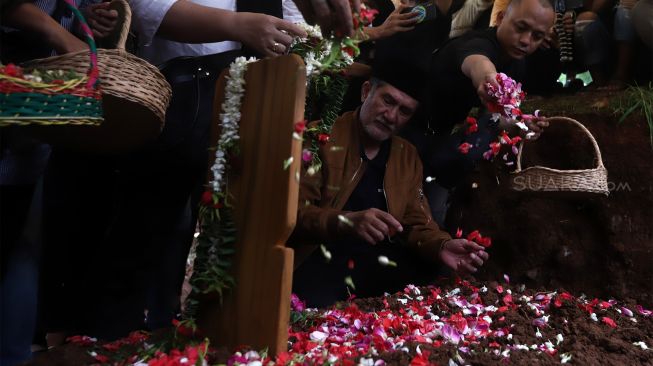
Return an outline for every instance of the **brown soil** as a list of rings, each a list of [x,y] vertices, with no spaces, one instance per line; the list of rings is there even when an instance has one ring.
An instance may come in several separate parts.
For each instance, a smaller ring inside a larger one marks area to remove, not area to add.
[[[550,315],[548,325],[540,329],[541,337],[536,337],[536,328],[532,323],[535,316],[522,305],[495,316],[491,328],[496,329],[506,327],[513,336],[513,340],[509,341],[504,337],[491,337],[481,339],[468,345],[471,351],[462,354],[455,345],[445,343],[438,347],[425,344],[419,344],[421,351],[430,353],[429,360],[434,365],[448,365],[450,359],[455,359],[457,353],[463,357],[465,365],[494,365],[503,364],[526,365],[530,364],[545,365],[559,365],[561,361],[560,354],[568,354],[572,356],[570,364],[579,365],[653,365],[653,350],[643,350],[632,343],[643,341],[648,345],[653,339],[653,318],[637,316],[638,323],[633,322],[621,314],[615,312],[616,306],[606,310],[597,310],[598,321],[592,320],[586,310],[580,308],[577,301],[561,301],[561,306],[551,305],[546,313]],[[496,342],[502,347],[507,344],[514,344],[517,338],[522,345],[540,344],[549,339],[555,344],[557,334],[563,335],[563,341],[556,346],[557,350],[553,355],[535,351],[512,350],[509,361],[490,352],[497,346],[490,343]],[[380,354],[388,365],[408,365],[416,354],[414,349],[418,344],[409,344],[410,353],[395,352]],[[499,306],[503,303],[494,283],[487,293],[481,293],[481,303],[486,305],[495,304]],[[354,300],[357,306],[368,311],[383,310],[382,298]],[[542,292],[529,289],[522,290],[517,286],[501,284],[505,295],[509,289],[515,299],[520,295],[534,296]],[[442,288],[442,293],[446,293],[455,287],[462,288],[467,297],[472,293],[467,287],[450,285]],[[607,316],[616,321],[616,327],[612,328],[600,321],[603,316]],[[405,306],[392,299],[388,301],[391,310],[398,311]],[[441,310],[434,307],[433,313],[438,315]],[[558,295],[566,291],[559,288]],[[484,285],[476,282],[477,288]],[[632,302],[625,304],[633,308]],[[422,288],[422,293],[429,292]]]
[[[526,107],[542,109],[547,116],[562,115],[576,119],[587,127],[598,142],[608,174],[610,197],[589,194],[572,196],[555,193],[541,194],[511,191],[507,186],[509,175],[486,163],[455,196],[447,225],[454,230],[459,227],[469,230],[478,229],[484,234],[493,238],[493,247],[489,250],[492,259],[477,276],[478,279],[495,279],[506,273],[532,287],[543,286],[550,288],[564,287],[575,292],[601,297],[632,298],[646,305],[653,304],[653,151],[649,141],[649,133],[645,118],[640,115],[632,115],[621,124],[616,124],[619,117],[613,114],[609,101],[618,98],[620,94],[585,94],[560,98],[536,100]],[[577,128],[558,124],[547,129],[540,140],[524,149],[524,166],[538,165],[561,169],[584,169],[595,167],[594,153],[588,138]]]
[[[488,164],[480,168],[465,189],[457,191],[449,220],[449,227],[470,230],[476,229],[493,238],[493,246],[488,250],[492,258],[477,276],[491,290],[481,295],[482,304],[502,304],[495,280],[509,273],[512,283],[525,283],[528,287],[524,290],[503,283],[503,289],[532,296],[542,289],[568,289],[573,295],[587,294],[589,298],[617,299],[634,311],[636,302],[650,308],[653,303],[653,227],[653,151],[649,143],[647,126],[642,116],[632,116],[619,126],[601,95],[584,95],[553,100],[539,100],[536,107],[544,109],[547,115],[566,115],[581,121],[598,140],[608,172],[612,190],[609,197],[591,196],[572,198],[551,194],[544,196],[511,191],[505,183],[508,176]],[[653,319],[636,314],[637,324],[616,312],[617,306],[598,312],[599,322],[590,319],[588,312],[573,302],[563,302],[560,307],[550,306],[548,326],[541,329],[542,338],[536,337],[532,314],[520,307],[510,308],[494,321],[491,328],[506,327],[521,344],[540,344],[544,338],[554,341],[559,333],[565,337],[554,356],[534,351],[512,351],[508,364],[523,365],[533,364],[544,365],[560,364],[560,354],[570,353],[573,357],[570,363],[576,365],[653,365],[653,350],[643,350],[632,343],[641,341],[653,347]],[[537,146],[533,145],[525,152],[525,165],[543,165],[565,169],[592,167],[593,156],[587,139],[575,131],[550,128]],[[464,354],[464,364],[475,365],[505,364],[505,360],[490,351],[493,347],[506,345],[506,338],[488,337],[469,344],[470,352]],[[87,364],[93,362],[85,349],[73,345],[66,345],[43,354],[34,361],[38,365],[68,365]],[[418,345],[431,364],[446,365],[460,353],[455,345],[445,344],[438,347],[426,344]],[[409,352],[387,352],[378,355],[390,365],[409,365],[416,353],[417,343],[408,343]],[[377,311],[385,307],[381,298],[354,300],[363,311]],[[393,296],[388,302],[391,309],[399,311],[402,306]],[[602,316],[608,316],[616,322],[615,329],[600,321]],[[443,284],[443,292],[449,291],[456,284]],[[229,352],[223,350],[219,360],[225,362]],[[558,141],[554,148],[546,144],[546,139]],[[593,109],[595,99],[603,104],[603,108]],[[434,306],[433,313],[446,311]]]

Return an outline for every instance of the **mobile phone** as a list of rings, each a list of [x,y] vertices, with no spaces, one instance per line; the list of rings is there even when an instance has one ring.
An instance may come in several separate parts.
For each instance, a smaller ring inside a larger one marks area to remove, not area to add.
[[[417,23],[421,23],[421,22],[436,18],[436,9],[433,1],[426,1],[428,2],[423,2],[413,7],[408,8],[404,9],[401,13],[413,12],[418,14],[417,19]]]

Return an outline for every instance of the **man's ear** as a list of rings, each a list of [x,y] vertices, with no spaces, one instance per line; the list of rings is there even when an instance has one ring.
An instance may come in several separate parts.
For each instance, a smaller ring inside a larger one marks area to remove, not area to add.
[[[371,82],[368,80],[369,81],[365,81],[362,85],[361,92],[361,102],[364,102],[371,90],[372,86]]]
[[[506,10],[502,10],[497,13],[496,24],[497,27],[500,26],[505,16],[505,14]]]

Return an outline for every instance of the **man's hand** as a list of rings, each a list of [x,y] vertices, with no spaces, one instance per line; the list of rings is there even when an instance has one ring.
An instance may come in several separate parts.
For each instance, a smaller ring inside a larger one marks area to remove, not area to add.
[[[441,261],[453,270],[459,272],[464,272],[473,273],[477,271],[489,257],[488,253],[484,251],[484,247],[465,239],[452,239],[443,243],[440,253],[440,257]]]
[[[118,11],[109,8],[110,4],[109,2],[102,2],[104,3],[91,4],[82,10],[85,17],[89,25],[93,32],[94,37],[99,38],[103,38],[109,35],[115,28],[118,18]]]
[[[306,37],[307,35],[305,31],[296,25],[284,20],[264,14],[242,12],[244,13],[237,13],[238,18],[240,42],[254,49],[264,55],[272,57],[285,54],[292,42],[294,37]]]
[[[536,117],[531,120],[524,122],[531,132],[535,133],[526,139],[531,140],[536,140],[540,137],[543,132],[545,128],[549,126],[549,122],[545,119],[541,119]],[[526,131],[521,131],[524,132]],[[526,136],[521,136],[524,137]]]
[[[316,23],[320,25],[323,34],[327,35],[333,30],[337,36],[354,36],[352,12],[349,0],[293,0],[308,23],[312,24]],[[360,0],[352,0],[353,11],[357,13],[360,11]]]
[[[484,105],[490,103],[495,103],[496,99],[489,95],[488,83],[492,85],[498,89],[499,85],[496,79],[497,72],[491,72],[486,74],[483,78],[483,82],[480,83],[477,88],[477,93],[479,98]]]
[[[397,33],[409,31],[413,29],[418,20],[418,14],[413,12],[400,13],[400,12],[408,7],[406,5],[400,4],[388,17],[383,24],[377,27],[370,28],[366,27],[365,31],[368,36],[368,40],[377,40],[389,37]]]
[[[517,121],[513,119],[507,118],[503,116],[500,116],[499,123],[499,130],[503,130],[507,131],[510,135],[519,134],[519,136],[526,140],[537,140],[543,132],[545,128],[549,126],[549,122],[543,118],[533,117],[533,119],[527,120],[524,121],[524,124],[528,127],[529,131],[523,130],[516,125]],[[527,135],[532,132],[534,134]]]
[[[373,245],[383,240],[387,237],[389,238],[393,236],[398,232],[403,232],[403,227],[393,216],[386,212],[375,208],[365,210],[347,213],[343,216],[350,222],[341,222],[340,225],[344,232],[354,234],[360,238]]]

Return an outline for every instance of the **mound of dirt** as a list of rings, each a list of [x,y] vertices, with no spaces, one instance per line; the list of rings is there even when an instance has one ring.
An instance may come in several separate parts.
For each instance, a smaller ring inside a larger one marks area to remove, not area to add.
[[[492,237],[491,260],[478,274],[476,278],[489,280],[507,273],[531,287],[543,286],[549,288],[563,287],[573,291],[599,297],[631,298],[648,306],[653,304],[653,167],[653,148],[650,144],[648,127],[644,116],[633,114],[620,124],[608,102],[619,94],[586,94],[539,100],[532,103],[531,108],[540,108],[549,116],[565,115],[580,121],[597,140],[608,175],[609,197],[587,195],[574,197],[565,194],[516,192],[508,188],[509,175],[488,164],[482,165],[466,185],[456,192],[446,225],[452,231],[459,227],[479,229],[483,234]],[[538,141],[524,148],[524,166],[540,165],[561,169],[591,168],[595,166],[593,149],[588,138],[576,128],[552,124]]]

